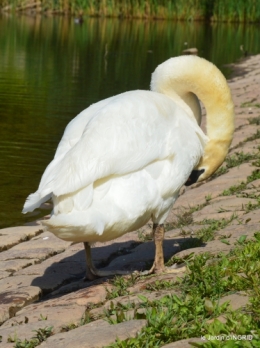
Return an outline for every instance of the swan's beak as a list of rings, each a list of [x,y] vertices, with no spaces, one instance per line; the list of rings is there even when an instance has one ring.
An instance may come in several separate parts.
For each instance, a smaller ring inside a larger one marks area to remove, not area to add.
[[[189,186],[197,182],[197,181],[200,176],[200,175],[204,173],[205,169],[201,169],[199,170],[193,170],[190,175],[186,183],[185,182],[185,186]]]

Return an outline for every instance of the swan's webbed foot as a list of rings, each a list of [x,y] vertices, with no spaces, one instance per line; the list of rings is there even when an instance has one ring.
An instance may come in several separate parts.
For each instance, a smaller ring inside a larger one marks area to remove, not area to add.
[[[129,275],[130,273],[129,271],[117,270],[113,271],[103,270],[98,270],[94,265],[92,260],[91,249],[91,248],[88,242],[83,242],[84,246],[86,255],[86,259],[87,267],[85,280],[93,280],[101,277],[105,277],[117,275]]]

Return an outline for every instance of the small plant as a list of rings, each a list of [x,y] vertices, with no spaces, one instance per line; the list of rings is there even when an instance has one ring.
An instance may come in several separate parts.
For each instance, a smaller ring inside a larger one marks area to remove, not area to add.
[[[241,104],[241,106],[242,108],[247,107],[255,107],[260,108],[260,104],[258,103],[254,103],[255,100],[247,102],[245,102]]]
[[[8,338],[8,342],[15,342],[14,348],[33,348],[39,345],[44,341],[50,336],[51,336],[53,329],[53,327],[47,327],[43,328],[39,328],[38,330],[33,330],[35,333],[35,335],[29,340],[26,339],[23,341],[16,337],[10,337]]]
[[[76,324],[77,323],[73,323],[66,325],[62,326],[62,332],[67,332],[75,329],[79,327],[87,324],[93,321],[93,319],[87,310],[80,320],[80,322]]]
[[[260,139],[260,130],[258,129],[256,133],[250,137],[249,136],[246,140],[246,142],[252,141],[258,139]]]
[[[153,238],[152,233],[146,233],[142,230],[138,230],[138,237],[140,241],[144,242],[153,240]]]
[[[176,213],[177,220],[176,222],[166,223],[165,226],[165,231],[168,231],[172,229],[178,228],[182,228],[185,226],[187,226],[193,223],[193,218],[192,214],[197,211],[201,210],[203,208],[207,205],[208,205],[208,201],[205,202],[205,203],[193,206],[188,209],[183,209],[183,211],[177,214]],[[207,196],[211,197],[210,195]]]
[[[250,202],[244,206],[244,209],[246,213],[247,213],[253,210],[259,209],[260,205],[260,197],[257,198],[257,203],[252,203]]]
[[[212,199],[212,195],[211,194],[207,194],[205,197],[205,201],[208,202]]]
[[[48,317],[46,316],[42,316],[44,315],[40,314],[40,318],[37,320],[42,321],[44,321],[48,319]]]
[[[228,172],[228,169],[238,166],[244,163],[248,162],[252,160],[259,160],[260,158],[260,153],[252,153],[254,154],[249,153],[237,152],[231,156],[227,156],[225,160],[225,165],[221,166],[211,177],[211,180]]]
[[[173,289],[176,283],[175,281],[171,281],[161,280],[159,281],[157,280],[153,283],[148,283],[145,288],[149,291],[157,291],[162,290]]]
[[[110,291],[107,289],[106,288],[107,294],[106,298],[109,299],[113,299],[117,297],[127,295],[129,294],[128,287],[129,287],[135,284],[136,278],[137,277],[133,274],[129,277],[116,276],[112,281],[112,285],[115,287]]]
[[[228,189],[223,191],[222,196],[234,195],[235,194],[239,193],[244,190],[246,189],[247,184],[254,181],[258,179],[260,179],[260,169],[257,169],[253,171],[252,174],[247,177],[247,181],[245,182],[241,182],[240,184],[232,186]]]
[[[214,239],[214,233],[224,228],[230,224],[233,220],[237,218],[236,214],[234,214],[228,219],[223,219],[219,220],[211,219],[205,219],[202,221],[202,225],[203,224],[209,225],[202,228],[196,232],[196,236],[203,242],[209,241]]]
[[[260,125],[260,116],[257,117],[253,118],[251,118],[249,119],[249,123],[252,124]]]
[[[44,341],[50,336],[51,336],[53,328],[54,327],[46,327],[44,328],[40,328],[37,330],[32,330],[36,333],[35,335],[32,339],[38,340],[39,344],[40,343]]]

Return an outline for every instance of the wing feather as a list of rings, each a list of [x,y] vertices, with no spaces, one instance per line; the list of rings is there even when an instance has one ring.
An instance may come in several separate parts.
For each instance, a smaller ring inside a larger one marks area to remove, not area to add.
[[[139,170],[152,162],[174,156],[177,144],[176,134],[178,134],[179,120],[181,120],[181,126],[186,123],[200,130],[195,121],[173,102],[170,98],[158,93],[147,91],[131,91],[110,98],[95,104],[78,115],[67,127],[58,148],[54,159],[47,168],[43,176],[38,190],[42,197],[52,193],[58,196],[77,191],[93,183],[97,180],[112,175],[124,175]]]

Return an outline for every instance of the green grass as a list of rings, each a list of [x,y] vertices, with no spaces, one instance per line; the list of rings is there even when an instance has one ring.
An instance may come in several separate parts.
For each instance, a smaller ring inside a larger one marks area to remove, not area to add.
[[[209,225],[203,227],[199,230],[196,232],[196,236],[202,240],[202,242],[205,242],[210,241],[214,239],[215,232],[216,232],[224,228],[230,224],[233,220],[237,218],[236,214],[234,214],[228,219],[223,219],[219,220],[211,219],[205,219],[202,221],[202,225],[203,224]]]
[[[234,338],[231,342],[225,341],[212,340],[208,342],[192,345],[203,347],[260,347],[260,261],[260,232],[256,232],[254,240],[247,241],[244,235],[240,237],[235,248],[227,255],[220,254],[213,257],[209,254],[199,254],[192,259],[186,260],[188,271],[184,278],[176,281],[156,281],[152,284],[147,285],[147,290],[152,291],[166,289],[180,292],[179,297],[175,294],[165,296],[159,300],[150,301],[144,296],[140,296],[141,302],[138,306],[147,310],[138,314],[138,309],[135,305],[134,319],[147,319],[147,324],[135,338],[129,338],[123,341],[118,340],[108,348],[121,348],[125,347],[144,348],[160,347],[168,343],[192,337],[199,337],[204,336],[209,338],[217,335],[228,336],[234,334]],[[233,311],[228,307],[228,303],[219,304],[220,297],[237,292],[244,291],[249,295],[250,300],[248,306],[242,310]],[[117,317],[120,322],[127,320],[127,313],[120,307]],[[246,335],[252,339],[245,342],[235,336]],[[224,323],[217,319],[221,314],[226,318]],[[118,310],[113,307],[114,313]]]
[[[111,291],[107,289],[107,294],[106,299],[110,300],[120,296],[128,295],[129,294],[128,287],[134,285],[136,280],[136,276],[133,274],[132,273],[130,277],[122,277],[118,276],[114,277],[111,283],[113,286],[113,287]]]
[[[46,341],[47,338],[52,335],[53,327],[46,327],[44,328],[40,328],[37,330],[33,330],[34,333],[35,331],[35,335],[29,340],[26,339],[24,340],[23,341],[16,337],[10,337],[8,338],[8,342],[13,342],[15,343],[14,348],[33,348],[40,345],[42,342]]]
[[[222,196],[227,196],[237,194],[246,189],[247,184],[256,180],[260,179],[260,169],[255,169],[249,177],[248,175],[246,182],[241,182],[240,184],[231,186],[229,189],[223,191]]]
[[[260,125],[260,116],[257,117],[253,118],[251,118],[249,119],[249,123],[252,124]]]
[[[260,139],[260,130],[256,130],[258,131],[253,135],[252,136],[247,138],[246,140],[247,142],[252,141],[258,139]]]
[[[255,100],[247,102],[245,102],[241,104],[241,106],[242,108],[247,107],[255,107],[260,108],[260,104],[258,103],[254,103]]]
[[[165,231],[168,231],[177,228],[182,228],[189,225],[193,223],[193,219],[192,215],[193,213],[202,209],[207,205],[208,205],[210,200],[211,200],[211,196],[210,194],[205,197],[205,201],[204,203],[189,207],[189,209],[182,209],[184,210],[177,214],[176,215],[176,221],[164,224],[165,227]]]
[[[253,160],[259,161],[260,159],[260,151],[256,152],[258,153],[251,153],[237,152],[231,156],[227,156],[225,160],[224,165],[219,168],[211,177],[211,180],[217,177],[227,173],[229,169],[236,167],[244,163],[246,163]],[[247,139],[246,141],[250,141],[249,139],[253,140],[257,139],[260,134],[259,132],[259,135],[257,130],[257,133],[251,137]],[[255,165],[257,166],[257,164],[255,161]]]

